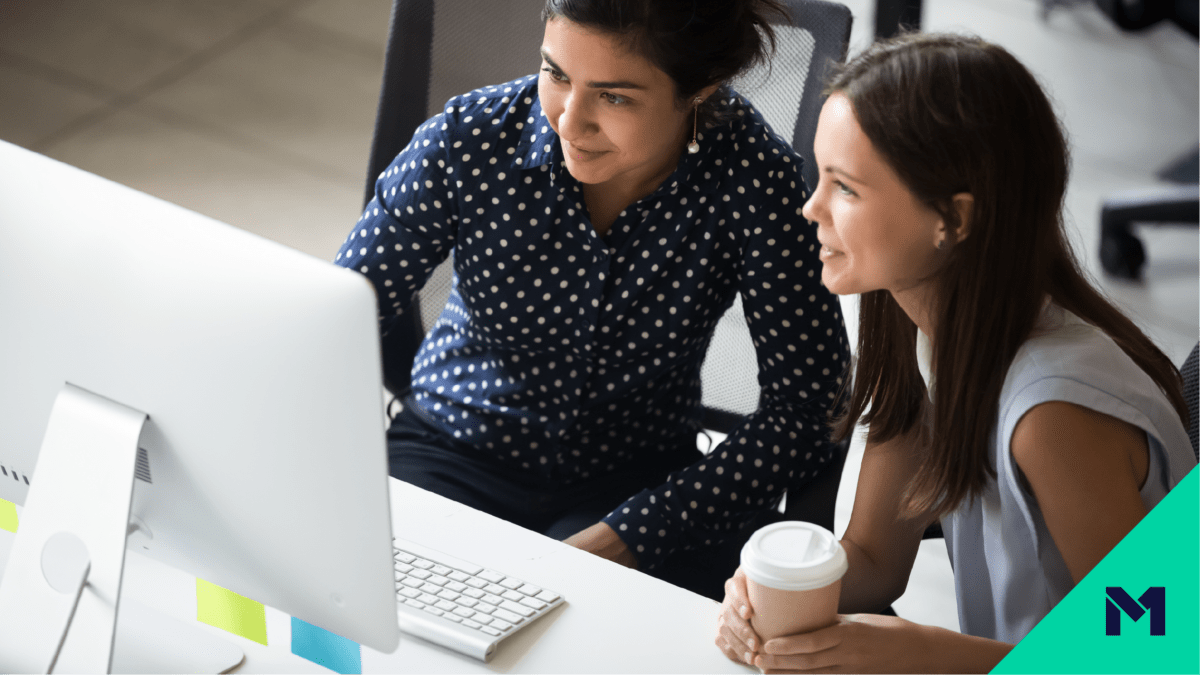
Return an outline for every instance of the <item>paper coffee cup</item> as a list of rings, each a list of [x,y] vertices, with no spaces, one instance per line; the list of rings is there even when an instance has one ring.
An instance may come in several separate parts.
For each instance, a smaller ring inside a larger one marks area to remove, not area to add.
[[[747,578],[748,599],[753,610],[751,625],[762,639],[807,632],[835,624],[842,578],[848,567],[847,555],[833,533],[818,525],[800,521],[785,521],[767,526],[754,533],[741,551],[741,567]]]

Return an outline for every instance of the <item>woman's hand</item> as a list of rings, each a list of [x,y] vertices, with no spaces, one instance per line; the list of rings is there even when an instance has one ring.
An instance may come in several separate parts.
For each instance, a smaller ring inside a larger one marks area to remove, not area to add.
[[[964,635],[950,630],[917,624],[897,617],[871,614],[840,615],[835,625],[808,633],[771,639],[766,642],[753,664],[764,671],[877,673],[990,672],[1013,647],[1009,644],[978,637]]]
[[[728,579],[725,584],[725,597],[722,603],[718,621],[718,633],[715,643],[727,657],[736,662],[752,665],[762,642],[749,623],[750,618],[753,613],[748,598],[745,575],[739,567],[732,578]]]
[[[924,627],[897,617],[869,614],[838,615],[838,624],[807,633],[776,638],[767,641],[752,663],[765,672],[787,671],[876,673],[933,672],[927,659],[929,647],[924,640]]]
[[[605,523],[600,522],[585,529],[565,539],[564,543],[633,569],[637,569],[637,559],[611,527]]]

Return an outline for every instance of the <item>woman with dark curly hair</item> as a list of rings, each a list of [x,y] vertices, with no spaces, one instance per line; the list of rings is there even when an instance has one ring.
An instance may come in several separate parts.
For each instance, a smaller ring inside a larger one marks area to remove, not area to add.
[[[539,74],[457,96],[424,125],[378,180],[375,195],[338,254],[337,263],[364,272],[379,293],[382,332],[390,331],[437,264],[453,254],[455,288],[414,362],[411,394],[389,430],[391,475],[717,599],[735,564],[737,547],[754,525],[772,519],[784,490],[800,490],[831,461],[826,418],[849,354],[838,300],[819,284],[815,229],[799,214],[808,194],[801,177],[801,158],[727,82],[771,55],[775,40],[768,18],[784,10],[775,0],[548,0]],[[718,320],[739,294],[759,358],[760,406],[709,456],[698,453],[701,366]]]

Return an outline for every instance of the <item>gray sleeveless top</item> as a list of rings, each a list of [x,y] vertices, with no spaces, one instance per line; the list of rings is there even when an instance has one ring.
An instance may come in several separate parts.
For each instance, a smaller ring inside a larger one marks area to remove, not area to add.
[[[1196,465],[1196,458],[1181,420],[1160,388],[1102,331],[1052,303],[1046,307],[1035,334],[1018,351],[1007,374],[1000,398],[998,422],[990,443],[990,459],[998,475],[979,498],[941,519],[953,571],[962,633],[1013,643],[1020,641],[1075,585],[1050,535],[1033,494],[1022,486],[1019,469],[1010,451],[1011,434],[1020,418],[1034,406],[1052,400],[1074,403],[1133,424],[1146,432],[1149,449],[1149,473],[1140,494],[1148,511]],[[919,332],[917,353],[922,374],[930,387],[929,363],[931,353],[929,339]]]

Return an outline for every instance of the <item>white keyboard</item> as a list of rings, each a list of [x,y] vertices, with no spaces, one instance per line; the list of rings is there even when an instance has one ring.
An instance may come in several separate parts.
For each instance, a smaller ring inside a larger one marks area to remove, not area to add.
[[[560,595],[511,576],[487,569],[407,540],[394,538],[399,620],[400,630],[485,662],[490,661],[498,644],[564,602]]]

